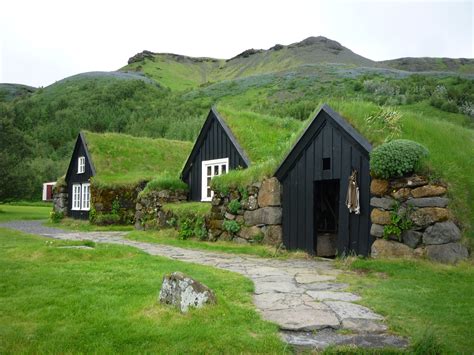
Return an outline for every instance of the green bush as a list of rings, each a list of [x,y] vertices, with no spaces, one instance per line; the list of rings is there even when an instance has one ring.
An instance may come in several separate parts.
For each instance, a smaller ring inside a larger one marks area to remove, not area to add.
[[[397,238],[401,243],[401,233],[409,229],[414,225],[410,218],[411,210],[411,206],[409,206],[404,210],[400,212],[400,204],[396,203],[392,211],[390,211],[390,224],[384,226],[383,235],[384,239],[388,239],[393,236],[397,237]]]
[[[104,226],[105,225],[109,225],[118,224],[120,221],[120,216],[117,214],[109,213],[111,214],[97,214],[95,217],[95,224]]]
[[[238,199],[234,199],[230,201],[228,205],[228,210],[233,214],[237,214],[238,212],[241,208],[241,204],[239,200]]]
[[[179,221],[179,229],[178,234],[180,239],[186,240],[194,235],[194,224],[191,218],[184,218]]]
[[[64,214],[61,212],[52,211],[51,213],[50,211],[50,221],[53,223],[58,223],[64,218]]]
[[[232,220],[226,220],[223,222],[223,226],[225,230],[229,232],[234,234],[240,231],[240,226],[236,221]]]
[[[423,159],[428,156],[428,150],[423,146],[413,141],[402,139],[398,139],[381,145],[373,149],[370,155],[370,161],[371,171],[373,176],[386,179],[400,177],[410,173],[418,172],[421,168]]]

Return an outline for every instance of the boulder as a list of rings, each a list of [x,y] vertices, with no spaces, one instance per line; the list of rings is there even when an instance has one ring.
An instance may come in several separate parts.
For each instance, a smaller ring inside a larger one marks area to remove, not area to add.
[[[395,241],[391,241],[383,239],[376,239],[372,245],[371,249],[371,253],[372,257],[377,258],[381,258],[388,257],[386,258],[395,257],[410,258],[414,256],[414,252],[413,249],[404,244]]]
[[[443,195],[445,194],[447,189],[445,187],[437,185],[426,185],[424,186],[418,187],[412,190],[412,196],[415,198],[430,197]]]
[[[410,216],[410,218],[415,225],[421,228],[426,227],[434,223],[444,221],[449,219],[450,215],[448,210],[443,208],[433,207],[427,207],[425,208],[421,208],[413,212]]]
[[[250,226],[255,225],[267,224],[272,225],[277,224],[281,224],[282,213],[282,209],[279,207],[263,207],[265,208],[260,208],[254,211],[245,211],[244,216],[245,225],[246,224]]]
[[[467,248],[459,243],[447,243],[449,244],[433,245],[428,245],[426,248],[426,255],[430,260],[443,263],[453,264],[461,260],[468,258],[468,252]]]
[[[258,203],[257,199],[254,195],[250,195],[246,201],[245,199],[242,203],[242,208],[245,210],[256,210],[258,207]]]
[[[402,237],[403,243],[411,248],[415,249],[420,243],[422,239],[423,235],[423,233],[413,230],[407,230],[402,233]]]
[[[397,189],[405,187],[415,188],[416,187],[423,186],[428,184],[428,180],[424,177],[420,176],[413,175],[415,176],[400,178],[395,180],[391,182],[391,185],[393,189]]]
[[[282,242],[282,234],[283,234],[281,225],[269,225],[264,228],[264,234],[263,243],[269,245],[277,246],[281,244]]]
[[[394,204],[395,204],[395,200],[391,198],[385,197],[380,198],[378,197],[372,197],[370,201],[370,205],[384,210],[390,210],[392,209]]]
[[[252,240],[259,237],[261,238],[262,234],[263,234],[260,228],[256,226],[247,227],[243,225],[238,233],[238,237],[248,240]]]
[[[233,239],[233,243],[234,242],[238,244],[247,244],[249,243],[247,239],[242,238],[238,237],[236,237]]]
[[[390,224],[391,221],[390,216],[390,212],[381,210],[379,209],[373,209],[371,213],[371,219],[372,223],[378,224],[381,225],[385,225]]]
[[[219,241],[232,241],[233,239],[233,235],[230,233],[226,231],[224,231],[220,234],[219,239]]]
[[[410,199],[406,202],[410,205],[414,207],[438,207],[443,208],[447,206],[449,202],[449,198],[437,197],[426,197],[422,198],[416,198]]]
[[[395,190],[395,191],[391,193],[391,196],[397,200],[406,200],[410,197],[411,189],[409,188],[400,188],[402,189]]]
[[[370,190],[371,194],[378,196],[384,196],[389,190],[389,182],[386,180],[376,179],[372,179],[370,187]]]
[[[181,312],[187,312],[190,307],[199,308],[203,307],[206,304],[216,304],[216,298],[213,291],[203,284],[180,272],[173,272],[172,274],[164,276],[161,289],[159,295],[159,303],[170,304],[180,309]]]
[[[221,219],[211,219],[209,222],[209,229],[214,230],[222,230],[223,228],[223,220]]]
[[[229,220],[233,220],[237,217],[235,215],[228,212],[226,212],[224,216],[226,220],[227,219]]]
[[[444,222],[438,223],[428,227],[423,234],[423,243],[428,245],[441,244],[445,244],[459,241],[461,238],[461,232],[459,228],[451,221]]]
[[[263,181],[260,189],[258,195],[258,204],[260,207],[275,206],[281,206],[281,186],[278,180],[274,176],[273,178],[267,179]]]
[[[383,236],[384,228],[384,226],[378,224],[374,224],[374,222],[371,226],[370,233],[371,236],[379,237],[379,238]]]

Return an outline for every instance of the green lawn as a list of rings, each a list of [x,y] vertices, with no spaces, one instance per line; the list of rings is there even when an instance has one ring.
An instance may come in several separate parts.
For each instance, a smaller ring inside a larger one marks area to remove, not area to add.
[[[134,227],[130,225],[119,225],[99,226],[91,224],[88,220],[81,220],[70,218],[64,218],[58,223],[54,223],[50,221],[45,222],[44,225],[55,228],[85,232],[94,231],[129,231],[134,230]]]
[[[2,274],[0,281],[0,353],[228,353],[285,353],[285,347],[277,335],[277,327],[260,319],[253,306],[251,296],[253,288],[251,281],[234,273],[148,255],[132,248],[110,245],[96,245],[92,250],[68,249],[57,248],[64,245],[81,244],[53,240],[0,229],[0,267]],[[163,275],[174,271],[181,271],[203,282],[216,292],[218,304],[183,315],[173,308],[157,304],[157,296]]]
[[[423,261],[355,259],[351,262],[346,260],[347,266],[352,270],[356,271],[358,275],[347,275],[341,279],[351,284],[352,290],[362,295],[363,299],[361,303],[373,309],[386,317],[392,330],[410,338],[415,341],[427,342],[426,338],[432,336],[444,351],[448,353],[472,353],[474,346],[474,269],[472,263],[464,263],[457,266],[450,266],[435,264]]]
[[[47,219],[52,209],[51,205],[22,205],[4,204],[0,204],[0,222],[4,222],[14,220],[32,220]]]

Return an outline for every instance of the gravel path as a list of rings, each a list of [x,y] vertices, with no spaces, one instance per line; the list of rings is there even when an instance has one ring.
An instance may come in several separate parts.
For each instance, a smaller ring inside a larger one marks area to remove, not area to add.
[[[337,282],[336,278],[342,271],[335,268],[331,260],[296,260],[280,260],[187,249],[157,244],[134,241],[123,238],[128,232],[75,232],[42,226],[43,221],[14,221],[0,224],[0,226],[14,229],[29,233],[62,240],[91,240],[98,243],[107,243],[131,246],[142,250],[151,255],[163,256],[182,261],[211,266],[239,273],[251,279],[255,285],[254,303],[263,318],[280,325],[282,339],[293,345],[321,349],[331,345],[343,345],[352,344],[363,347],[379,348],[387,346],[401,348],[408,346],[405,339],[388,334],[383,317],[360,305],[352,302],[360,301],[360,296],[346,291],[347,285]]]

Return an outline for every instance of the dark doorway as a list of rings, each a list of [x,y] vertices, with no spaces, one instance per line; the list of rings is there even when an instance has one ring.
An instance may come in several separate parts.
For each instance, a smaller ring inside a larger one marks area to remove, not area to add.
[[[337,250],[337,240],[339,220],[339,188],[340,182],[338,178],[334,180],[330,180],[314,181],[314,202],[315,224],[315,229],[314,234],[315,240],[316,256],[331,257],[336,256]]]

